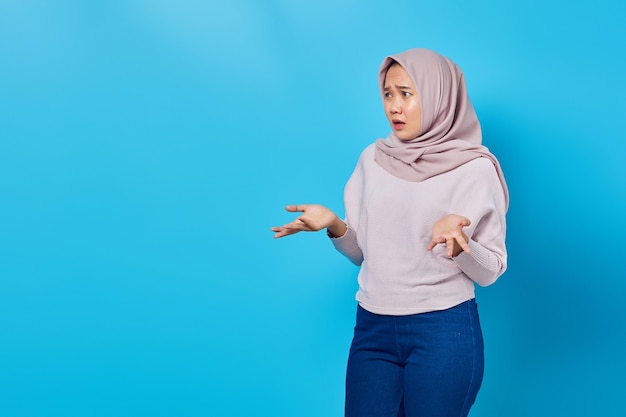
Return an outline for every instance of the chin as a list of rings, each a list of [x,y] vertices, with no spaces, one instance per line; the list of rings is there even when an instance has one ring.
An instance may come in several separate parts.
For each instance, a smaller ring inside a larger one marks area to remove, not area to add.
[[[407,137],[404,135],[400,135],[397,133],[395,133],[395,135],[400,141],[405,142],[411,141],[416,138],[414,137]]]

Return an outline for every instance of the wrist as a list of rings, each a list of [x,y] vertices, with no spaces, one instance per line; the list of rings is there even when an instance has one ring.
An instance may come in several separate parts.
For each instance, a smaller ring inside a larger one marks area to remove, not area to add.
[[[346,234],[347,230],[347,226],[345,222],[338,218],[327,228],[327,235],[332,238],[337,238],[342,237]]]

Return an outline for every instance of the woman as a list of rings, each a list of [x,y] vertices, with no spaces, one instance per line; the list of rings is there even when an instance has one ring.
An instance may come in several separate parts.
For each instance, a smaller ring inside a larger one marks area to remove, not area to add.
[[[482,143],[480,125],[468,96],[462,71],[451,60],[427,49],[413,49],[386,58],[380,67],[379,80],[385,113],[392,130],[385,140],[379,139],[364,150],[345,188],[345,222],[328,208],[318,205],[286,206],[287,211],[303,213],[291,223],[270,229],[280,238],[302,231],[326,230],[336,248],[361,268],[358,275],[357,320],[348,362],[346,389],[346,417],[419,416],[467,416],[481,384],[483,375],[483,342],[474,295],[474,282],[484,287],[494,282],[506,269],[505,218],[508,205],[508,190],[498,161]]]

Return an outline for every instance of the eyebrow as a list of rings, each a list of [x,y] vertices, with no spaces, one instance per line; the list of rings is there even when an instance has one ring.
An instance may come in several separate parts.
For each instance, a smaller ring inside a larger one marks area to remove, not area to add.
[[[412,88],[409,86],[395,85],[396,88],[400,89],[404,89],[407,90]],[[384,87],[384,91],[387,91],[391,89],[391,87],[386,86],[388,87]]]

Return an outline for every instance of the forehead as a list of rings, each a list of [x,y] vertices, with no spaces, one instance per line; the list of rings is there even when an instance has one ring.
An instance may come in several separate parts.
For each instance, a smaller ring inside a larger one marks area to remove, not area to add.
[[[414,88],[412,81],[406,70],[399,64],[393,64],[388,70],[385,77],[385,88],[390,87],[401,85],[402,86]]]

